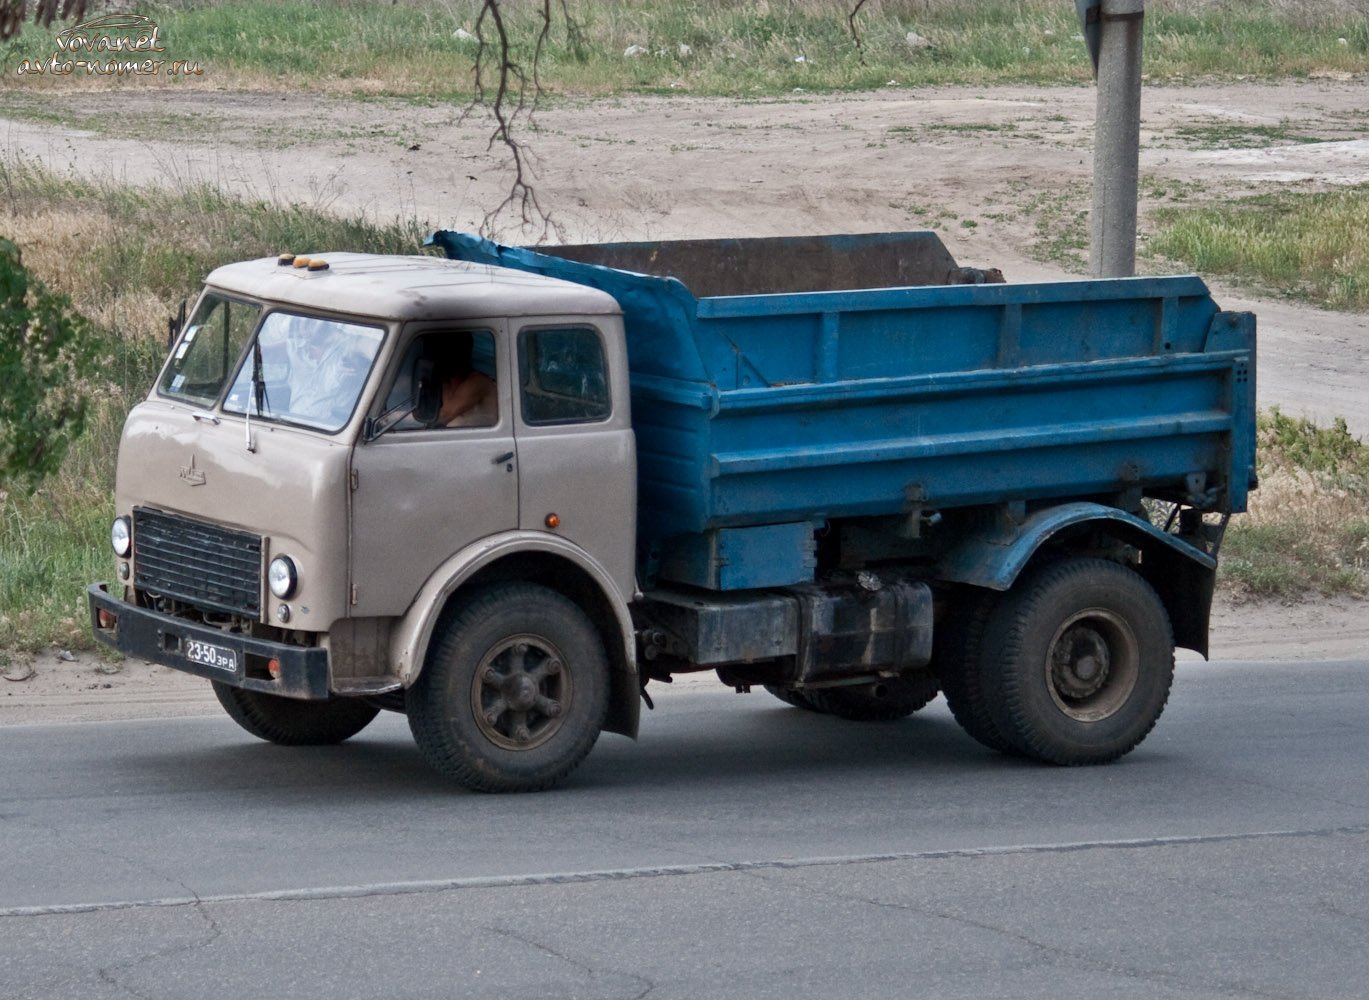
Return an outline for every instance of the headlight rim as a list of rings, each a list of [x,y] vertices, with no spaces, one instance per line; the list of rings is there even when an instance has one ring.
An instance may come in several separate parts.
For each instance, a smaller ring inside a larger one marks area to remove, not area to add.
[[[280,600],[287,600],[293,597],[298,590],[299,576],[297,564],[290,556],[282,554],[273,558],[268,566],[268,586],[273,596]],[[278,566],[283,568],[283,574],[276,571]]]
[[[111,524],[110,533],[111,546],[116,556],[121,559],[128,559],[132,552],[132,529],[130,519],[126,516],[120,516],[115,518]]]

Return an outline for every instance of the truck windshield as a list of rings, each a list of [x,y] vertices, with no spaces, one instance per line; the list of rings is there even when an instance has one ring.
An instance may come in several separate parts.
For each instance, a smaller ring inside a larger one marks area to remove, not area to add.
[[[261,313],[261,306],[209,293],[204,296],[187,324],[158,385],[160,394],[211,407],[218,399],[226,383],[236,367]]]
[[[276,311],[266,317],[223,402],[224,412],[251,413],[252,417],[294,423],[330,432],[340,429],[351,416],[384,335],[383,328],[310,315]]]

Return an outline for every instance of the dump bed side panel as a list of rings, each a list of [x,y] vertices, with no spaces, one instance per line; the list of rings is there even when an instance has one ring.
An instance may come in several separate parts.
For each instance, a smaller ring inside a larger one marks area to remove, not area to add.
[[[499,249],[497,259],[479,258],[594,284],[618,298],[627,323],[637,444],[642,535],[648,542],[730,526],[774,524],[998,502],[1112,495],[1124,490],[1209,491],[1220,509],[1243,510],[1254,454],[1254,320],[1247,314],[1221,313],[1196,277],[1144,278],[1033,284],[989,284],[696,297],[677,280],[629,273],[523,250]]]

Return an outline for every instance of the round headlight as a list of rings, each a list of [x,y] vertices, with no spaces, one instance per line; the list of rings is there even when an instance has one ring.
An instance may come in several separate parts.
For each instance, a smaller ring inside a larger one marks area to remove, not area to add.
[[[119,517],[114,520],[111,529],[111,544],[116,555],[121,558],[125,558],[131,553],[132,541],[131,529],[128,517]]]
[[[294,562],[287,556],[278,556],[270,562],[268,569],[268,581],[270,590],[277,598],[287,599],[293,596],[298,584],[298,574]]]

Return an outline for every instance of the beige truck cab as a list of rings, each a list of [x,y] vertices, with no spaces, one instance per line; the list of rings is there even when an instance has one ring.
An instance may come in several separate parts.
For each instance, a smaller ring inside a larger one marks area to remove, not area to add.
[[[150,394],[128,417],[120,447],[113,532],[118,583],[89,588],[94,634],[123,652],[208,678],[228,714],[255,736],[281,743],[333,743],[359,732],[383,707],[405,711],[425,758],[471,787],[493,790],[539,788],[558,780],[587,754],[601,729],[636,735],[639,696],[629,604],[634,592],[635,459],[621,313],[612,296],[571,282],[451,260],[338,253],[312,258],[285,256],[227,265],[213,272]]]

